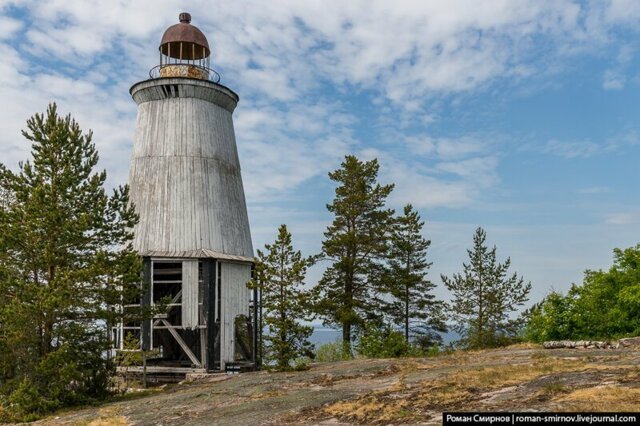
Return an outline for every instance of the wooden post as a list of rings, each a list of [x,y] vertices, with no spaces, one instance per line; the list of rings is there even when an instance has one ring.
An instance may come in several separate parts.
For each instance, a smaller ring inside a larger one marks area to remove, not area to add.
[[[253,313],[252,311],[253,322],[252,326],[253,328],[252,357],[252,361],[256,370],[258,367],[258,340],[259,332],[261,335],[261,330],[258,329],[258,289],[256,286],[253,290]],[[253,263],[251,273],[253,281],[256,279],[255,266]]]
[[[262,294],[261,290],[258,291],[259,305],[259,309],[258,313],[259,317],[258,323],[259,337],[259,350],[258,367],[261,368],[263,359],[263,325],[262,302]],[[263,283],[259,283],[260,287]]]
[[[152,262],[149,257],[143,257],[143,278],[142,282],[143,290],[143,294],[141,300],[141,308],[143,316],[141,322],[141,351],[150,350],[151,340],[151,319],[150,314],[151,308]]]
[[[203,361],[204,367],[209,371],[214,369],[215,363],[218,357],[219,348],[216,344],[217,327],[215,321],[216,317],[217,301],[215,296],[215,292],[217,283],[217,261],[214,259],[203,259],[203,278],[205,291],[204,295],[203,302],[207,308],[206,327],[206,357]]]
[[[143,366],[143,388],[147,389],[147,369],[146,356],[147,352],[144,350],[141,351],[142,356]]]

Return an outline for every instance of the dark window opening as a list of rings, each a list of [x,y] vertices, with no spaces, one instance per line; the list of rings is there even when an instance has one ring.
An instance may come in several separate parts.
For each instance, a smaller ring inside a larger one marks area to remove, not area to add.
[[[253,360],[253,328],[251,319],[245,315],[237,315],[234,321],[234,340],[235,344],[234,361],[248,362]]]

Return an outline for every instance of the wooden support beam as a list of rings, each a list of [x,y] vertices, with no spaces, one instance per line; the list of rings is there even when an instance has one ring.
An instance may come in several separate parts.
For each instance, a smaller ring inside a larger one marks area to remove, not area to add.
[[[253,333],[252,334],[252,360],[257,369],[258,363],[258,333],[262,334],[262,330],[258,330],[258,288],[257,286],[252,290],[253,296],[252,329]],[[251,276],[254,281],[256,277],[255,264],[252,264],[251,272]]]
[[[206,330],[206,322],[205,309],[206,305],[204,303],[201,305],[201,309],[199,309],[199,325],[200,331],[199,329],[200,345],[200,358],[202,362],[202,366],[206,368],[207,363],[206,338],[207,331]],[[202,294],[203,298],[204,300],[204,296]],[[206,286],[205,289],[206,292]]]
[[[181,324],[186,329],[196,329],[199,323],[199,317],[198,313],[199,309],[198,298],[199,283],[198,276],[199,263],[197,259],[186,259],[182,261],[182,295]]]
[[[206,326],[206,351],[205,366],[208,371],[214,370],[216,361],[219,361],[219,353],[220,349],[216,344],[216,336],[217,332],[215,323],[217,304],[216,296],[217,262],[215,259],[203,259],[203,281],[205,291],[203,297],[203,304],[207,307]]]
[[[143,274],[142,278],[143,294],[141,299],[142,311],[147,313],[151,306],[152,264],[150,257],[143,257]],[[141,346],[142,350],[150,350],[151,344],[151,318],[146,318],[141,323]]]
[[[206,366],[207,351],[206,350],[206,327],[200,326],[199,334],[200,338],[200,358],[202,361],[202,366]]]
[[[172,307],[171,305],[176,305],[177,301],[181,298],[182,293],[182,289],[178,291],[178,292],[172,299],[169,304],[169,306],[166,312],[166,314],[168,314]],[[153,323],[154,327],[155,326],[159,324],[159,320],[158,317],[156,317],[154,322]]]
[[[191,361],[195,365],[198,367],[202,367],[201,363],[193,353],[185,342],[172,325],[165,319],[159,320],[168,328],[166,328],[177,342]]]

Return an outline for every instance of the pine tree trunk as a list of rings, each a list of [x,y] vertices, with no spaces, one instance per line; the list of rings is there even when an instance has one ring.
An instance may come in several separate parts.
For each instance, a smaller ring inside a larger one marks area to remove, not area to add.
[[[405,305],[404,325],[405,331],[405,343],[408,344],[409,342],[409,291],[408,287],[406,288]]]
[[[351,330],[352,322],[351,317],[353,309],[353,274],[351,270],[346,276],[345,285],[345,311],[349,313],[349,318],[345,319],[343,323],[343,342],[344,356],[348,358],[352,358],[351,341]]]
[[[343,329],[342,333],[343,341],[343,351],[344,351],[343,355],[346,359],[346,357],[351,358],[351,325],[350,321],[345,321],[343,324]]]

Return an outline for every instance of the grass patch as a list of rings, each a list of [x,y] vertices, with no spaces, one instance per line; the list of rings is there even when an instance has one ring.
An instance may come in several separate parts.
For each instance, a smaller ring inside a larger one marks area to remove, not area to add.
[[[546,385],[543,386],[541,392],[546,395],[554,396],[558,394],[565,393],[569,391],[565,385],[561,382],[557,381],[546,384]]]
[[[566,360],[546,357],[537,359],[531,363],[491,367],[469,368],[447,374],[439,378],[422,382],[417,386],[410,388],[403,386],[404,378],[411,368],[420,368],[416,366],[407,365],[398,383],[383,391],[375,392],[359,399],[331,404],[324,408],[324,413],[346,421],[371,424],[395,421],[422,421],[429,413],[464,409],[468,409],[480,401],[485,393],[520,384],[540,377],[558,372],[581,371],[595,366],[576,360]],[[548,384],[542,391],[549,395],[557,395],[568,391],[560,382]]]
[[[100,409],[98,413],[98,417],[90,420],[76,422],[75,424],[81,426],[127,426],[131,424],[126,417],[119,415],[117,407],[105,407]]]
[[[611,385],[603,386],[579,389],[573,391],[555,400],[561,402],[563,411],[588,411],[592,412],[605,411],[617,411],[636,412],[640,411],[640,388],[634,388]]]

